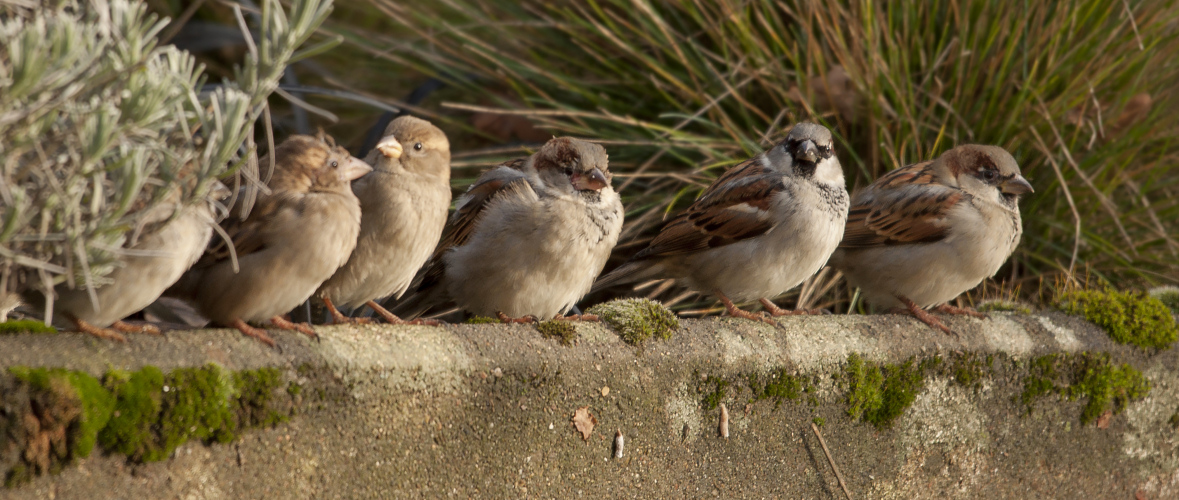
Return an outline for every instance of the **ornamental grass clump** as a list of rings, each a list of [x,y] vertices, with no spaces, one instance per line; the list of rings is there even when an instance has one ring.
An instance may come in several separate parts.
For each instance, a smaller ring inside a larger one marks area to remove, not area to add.
[[[963,143],[995,144],[1012,151],[1036,191],[1021,203],[1025,233],[1010,267],[999,275],[1031,296],[1044,275],[1072,275],[1084,267],[1116,283],[1179,280],[1179,169],[1172,168],[1178,149],[1179,116],[1174,100],[1179,78],[1179,3],[1082,0],[1023,3],[1018,8],[989,0],[939,2],[628,0],[577,2],[466,0],[417,4],[392,0],[370,0],[392,29],[366,31],[358,26],[333,26],[364,50],[387,61],[389,74],[410,68],[450,83],[442,108],[464,120],[474,112],[526,118],[547,133],[600,139],[609,150],[615,182],[628,210],[621,241],[628,243],[615,259],[643,248],[667,216],[683,209],[726,169],[766,148],[798,120],[817,120],[832,128],[850,188],[867,184],[886,171],[930,158]],[[831,272],[795,290],[801,308],[842,306],[852,293]],[[654,286],[644,293],[669,303],[678,290]]]
[[[202,68],[190,54],[158,43],[157,36],[169,22],[147,12],[145,3],[123,0],[104,2],[46,2],[41,8],[1,7],[0,17],[0,295],[18,293],[33,286],[45,291],[59,284],[95,290],[142,233],[152,230],[151,209],[165,203],[182,206],[206,200],[218,180],[239,171],[252,191],[261,187],[252,139],[255,120],[265,112],[267,97],[274,91],[286,65],[330,47],[334,39],[296,53],[331,11],[331,0],[292,1],[289,18],[276,0],[262,2],[260,37],[231,82],[206,88]],[[46,321],[52,316],[52,294],[47,294]]]

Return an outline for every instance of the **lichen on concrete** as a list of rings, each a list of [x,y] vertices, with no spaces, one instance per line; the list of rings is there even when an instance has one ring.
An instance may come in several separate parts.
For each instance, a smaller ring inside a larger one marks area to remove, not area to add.
[[[637,346],[654,337],[665,340],[670,338],[674,332],[680,328],[678,317],[659,302],[647,299],[634,298],[615,300],[596,305],[587,310],[587,314],[596,315],[615,330],[624,342]]]
[[[1143,348],[1166,349],[1179,338],[1179,329],[1172,314],[1172,310],[1160,300],[1145,292],[1119,291],[1109,288],[1102,289],[1076,290],[1063,292],[1058,301],[1059,307],[1065,312],[1082,316],[1106,330],[1112,339],[1120,343],[1135,345]]]

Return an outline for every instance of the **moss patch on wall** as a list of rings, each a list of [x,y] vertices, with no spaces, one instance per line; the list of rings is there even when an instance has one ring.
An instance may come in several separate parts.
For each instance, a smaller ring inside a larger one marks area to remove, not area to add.
[[[653,337],[665,340],[669,338],[680,326],[677,316],[659,302],[647,299],[618,299],[593,306],[585,312],[596,316],[613,328],[624,342],[638,346]]]
[[[847,414],[854,419],[860,419],[873,425],[882,430],[890,428],[895,420],[912,404],[918,393],[924,388],[925,370],[937,367],[929,364],[915,365],[913,358],[902,364],[880,365],[864,361],[858,354],[854,353],[849,356],[845,371],[848,392],[847,397],[848,406]]]
[[[558,320],[551,320],[541,322],[536,324],[536,329],[545,337],[558,339],[562,345],[571,346],[577,337],[577,331],[575,326],[570,321]]]
[[[1061,294],[1058,305],[1065,312],[1082,316],[1106,330],[1112,339],[1120,343],[1134,345],[1145,348],[1166,349],[1179,338],[1179,330],[1170,308],[1157,298],[1151,296],[1145,292],[1121,291],[1108,289],[1101,289],[1068,291]]]
[[[0,322],[0,335],[13,334],[25,334],[32,333],[49,334],[58,333],[55,328],[40,321],[28,319],[22,319],[18,320],[12,320]]]
[[[230,372],[215,364],[197,368],[182,368],[166,373],[151,365],[133,372],[110,370],[101,381],[86,373],[55,368],[11,367],[8,377],[0,375],[1,398],[0,429],[8,429],[9,445],[20,450],[8,461],[0,460],[6,486],[20,484],[39,474],[54,473],[79,458],[89,456],[97,444],[109,453],[119,453],[138,463],[164,460],[178,447],[191,440],[210,442],[228,442],[236,438],[240,429],[270,426],[288,420],[300,391],[285,382],[281,371],[273,368]]]
[[[1085,403],[1078,418],[1082,424],[1089,424],[1108,411],[1115,415],[1123,411],[1130,402],[1142,399],[1150,392],[1151,384],[1139,371],[1127,364],[1117,365],[1111,362],[1108,353],[1081,353],[1077,354],[1052,354],[1035,358],[1029,362],[1029,372],[1019,399],[1026,409],[1026,414],[1031,414],[1037,401],[1045,396],[1054,394],[1069,400],[1083,399]]]
[[[1171,286],[1164,286],[1152,289],[1148,292],[1150,296],[1157,299],[1169,308],[1173,314],[1179,314],[1179,287]]]

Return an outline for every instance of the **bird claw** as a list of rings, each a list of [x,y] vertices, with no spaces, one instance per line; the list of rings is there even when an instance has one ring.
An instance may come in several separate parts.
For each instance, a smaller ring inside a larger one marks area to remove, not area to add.
[[[127,342],[126,337],[113,329],[105,328],[101,328],[79,319],[74,318],[74,322],[79,332],[91,335],[102,339],[115,341],[124,343]]]
[[[245,335],[254,338],[270,347],[274,348],[277,346],[276,343],[268,334],[264,329],[253,327],[249,325],[240,319],[236,319],[231,325]]]
[[[957,336],[957,333],[952,330],[937,318],[908,299],[903,297],[897,297],[907,308],[906,312],[929,326],[937,329],[948,335]]]
[[[981,319],[989,319],[989,315],[977,311],[971,308],[961,308],[947,304],[943,304],[934,309],[935,311],[946,314],[955,315],[964,315]]]
[[[307,335],[311,338],[319,342],[320,338],[313,328],[308,323],[294,323],[280,316],[275,316],[269,320],[275,327],[288,330],[293,330],[298,331]]]
[[[597,315],[591,314],[582,314],[564,315],[558,314],[552,319],[558,321],[576,321],[599,322],[601,318]]]
[[[163,336],[160,329],[154,325],[145,324],[143,325],[134,325],[121,321],[117,321],[111,325],[113,329],[125,333],[139,333],[159,336]]]
[[[772,302],[764,298],[759,300],[768,314],[774,317],[787,316],[812,315],[819,315],[824,313],[824,311],[819,309],[799,310],[789,310],[778,307]]]
[[[539,319],[535,316],[529,315],[519,318],[513,318],[502,312],[497,311],[496,314],[497,319],[502,323],[523,323],[532,324],[539,323]]]

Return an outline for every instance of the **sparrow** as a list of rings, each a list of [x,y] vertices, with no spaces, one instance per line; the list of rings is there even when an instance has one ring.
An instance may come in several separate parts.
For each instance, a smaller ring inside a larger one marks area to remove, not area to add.
[[[450,154],[448,139],[442,131],[427,121],[404,115],[392,121],[386,128],[385,135],[366,159],[374,171],[352,182],[352,190],[360,202],[362,216],[360,231],[356,246],[346,264],[321,285],[316,295],[322,298],[336,323],[357,321],[339,312],[337,306],[352,309],[366,304],[391,324],[406,323],[379,305],[375,300],[391,296],[400,297],[409,287],[416,273],[431,255],[446,223],[451,197],[449,168]]]
[[[168,294],[191,302],[201,314],[215,323],[232,327],[271,346],[276,345],[266,331],[248,324],[269,320],[275,327],[299,331],[317,337],[309,325],[293,323],[281,316],[306,300],[347,261],[356,245],[361,216],[360,204],[350,187],[350,182],[370,172],[372,168],[321,133],[318,137],[293,135],[274,149],[275,168],[267,184],[270,193],[260,194],[253,208],[245,219],[241,219],[240,204],[231,208],[230,216],[220,223],[232,245],[232,251],[224,239],[215,240],[206,253]],[[259,164],[268,164],[268,158],[264,157]]]
[[[986,317],[974,311],[950,306],[945,303],[996,273],[1018,245],[1022,232],[1019,196],[1034,192],[1012,155],[1000,147],[968,144],[947,151],[936,159],[899,168],[883,176],[854,196],[842,242],[832,258],[832,265],[843,273],[852,286],[859,287],[866,301],[881,306],[900,306],[923,322],[948,334],[952,330],[925,310],[935,306],[939,312]]]
[[[784,139],[768,150],[733,167],[711,184],[689,208],[666,224],[648,246],[595,283],[595,290],[620,283],[652,279],[678,279],[695,291],[718,296],[731,316],[774,323],[771,318],[739,309],[734,303],[758,299],[773,317],[797,313],[776,307],[769,299],[791,289],[822,268],[842,238],[849,202],[842,169],[836,156],[831,132],[824,126],[805,122],[795,125]]]
[[[228,196],[229,190],[219,182],[215,182],[209,194],[199,203],[183,206],[175,202],[163,203],[149,209],[145,225],[160,225],[141,234],[120,259],[120,266],[106,277],[107,283],[96,288],[97,309],[88,291],[82,287],[70,288],[65,284],[56,285],[56,309],[75,326],[78,331],[111,340],[127,341],[121,333],[139,333],[160,334],[159,329],[152,325],[134,326],[122,321],[127,316],[145,308],[157,299],[185,273],[200,258],[210,242],[215,222],[215,201]],[[36,299],[30,298],[29,302],[36,303]],[[42,292],[31,291],[38,296]]]
[[[472,314],[519,322],[564,315],[588,291],[606,262],[619,237],[623,221],[623,209],[619,195],[612,188],[607,153],[600,145],[568,137],[550,139],[533,156],[514,160],[484,172],[459,200],[441,241],[408,304],[418,312],[448,300]]]

